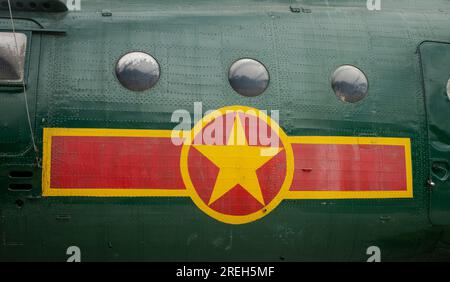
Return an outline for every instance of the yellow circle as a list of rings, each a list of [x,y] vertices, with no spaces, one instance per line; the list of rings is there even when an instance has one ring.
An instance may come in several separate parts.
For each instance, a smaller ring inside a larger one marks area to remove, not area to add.
[[[189,142],[184,142],[181,152],[180,162],[180,166],[182,178],[187,190],[188,194],[197,206],[208,215],[222,222],[232,224],[242,224],[251,222],[263,217],[272,211],[283,200],[291,185],[293,177],[294,158],[292,148],[287,136],[277,123],[261,111],[257,109],[249,107],[236,105],[238,106],[230,106],[221,108],[207,115],[195,125],[191,131]],[[191,144],[197,133],[201,131],[206,124],[212,121],[217,117],[225,114],[243,111],[253,116],[252,110],[258,118],[264,118],[273,130],[278,133],[279,137],[283,144],[286,156],[286,176],[278,194],[274,197],[270,203],[257,211],[247,215],[229,215],[218,212],[214,210],[204,203],[198,194],[191,180],[188,169],[188,155]]]

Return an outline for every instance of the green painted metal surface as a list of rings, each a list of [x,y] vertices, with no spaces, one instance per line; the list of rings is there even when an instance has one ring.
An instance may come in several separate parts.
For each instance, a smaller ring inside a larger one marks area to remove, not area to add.
[[[428,129],[430,153],[430,180],[434,184],[432,188],[431,195],[430,209],[431,221],[436,224],[446,225],[450,224],[450,210],[449,206],[450,196],[450,183],[448,180],[450,168],[449,166],[450,156],[450,123],[449,125],[450,113],[448,110],[450,103],[446,88],[447,83],[450,78],[450,71],[448,68],[450,61],[450,44],[439,43],[435,42],[424,42],[420,47],[420,52],[422,61],[423,69],[425,91]]]
[[[30,32],[27,84],[34,131],[41,155],[43,127],[171,129],[176,125],[170,122],[171,113],[178,108],[193,111],[193,102],[202,101],[204,111],[235,104],[280,111],[280,124],[288,135],[409,137],[412,143],[414,197],[410,199],[306,200],[285,200],[270,215],[249,224],[235,226],[221,223],[203,214],[189,198],[131,198],[41,197],[41,169],[36,164],[27,129],[22,93],[0,90],[0,231],[0,260],[67,260],[66,249],[70,246],[79,246],[83,260],[349,260],[365,261],[367,247],[380,246],[382,260],[450,259],[448,225],[433,225],[447,220],[450,204],[447,192],[431,192],[426,184],[430,176],[430,158],[448,158],[439,151],[429,151],[433,130],[427,123],[431,116],[425,102],[433,76],[448,76],[449,48],[442,45],[419,45],[424,41],[450,42],[450,3],[444,0],[422,1],[382,1],[382,11],[368,11],[365,1],[171,1],[137,1],[81,1],[81,10],[60,14],[16,12],[16,17],[29,17],[46,28],[66,30],[65,35]],[[155,87],[142,93],[131,92],[123,88],[114,76],[114,66],[120,55],[135,50],[149,52],[161,64],[161,78]],[[265,63],[272,80],[263,95],[253,98],[242,97],[233,91],[227,80],[228,67],[240,57],[251,57]],[[330,75],[339,65],[352,64],[363,70],[369,81],[369,95],[357,104],[345,103],[336,98],[330,86]],[[12,170],[30,170],[34,175],[26,179],[14,179],[8,176]],[[40,28],[33,21],[16,19],[16,28],[26,30]],[[32,184],[31,191],[10,191],[9,185],[16,182]],[[0,12],[0,30],[11,31],[7,12]],[[450,109],[442,104],[437,118],[448,118]],[[289,7],[303,7],[311,12],[293,13]],[[449,135],[447,123],[446,131],[436,138],[445,138]],[[111,16],[101,16],[104,9],[111,11]],[[419,57],[419,46],[427,53]]]

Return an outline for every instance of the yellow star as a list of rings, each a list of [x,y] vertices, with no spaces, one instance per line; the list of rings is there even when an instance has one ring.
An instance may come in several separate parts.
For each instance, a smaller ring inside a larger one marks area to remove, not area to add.
[[[284,149],[271,147],[271,148],[260,146],[249,146],[247,143],[245,132],[238,115],[236,115],[231,133],[226,145],[193,145],[197,150],[206,157],[220,169],[208,205],[210,205],[220,198],[226,193],[232,189],[238,184],[257,200],[260,204],[265,205],[257,175],[255,171]]]

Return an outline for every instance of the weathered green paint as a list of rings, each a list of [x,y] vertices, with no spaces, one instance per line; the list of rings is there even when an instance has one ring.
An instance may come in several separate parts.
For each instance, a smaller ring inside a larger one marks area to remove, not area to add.
[[[433,224],[450,225],[450,181],[448,181],[450,167],[449,163],[450,159],[450,122],[449,124],[450,113],[448,110],[450,106],[450,101],[447,95],[446,84],[450,77],[450,44],[446,44],[434,42],[425,42],[420,47],[420,51],[423,69],[425,91],[428,129],[430,156],[431,179],[436,186],[432,187],[430,209],[431,220]]]
[[[322,135],[408,137],[412,139],[414,199],[326,200],[285,200],[270,215],[249,224],[234,226],[221,223],[205,215],[187,198],[41,198],[41,169],[37,167],[28,134],[22,93],[0,90],[0,214],[0,260],[66,260],[66,248],[79,245],[84,260],[367,260],[366,248],[373,245],[381,247],[381,260],[450,259],[448,225],[431,225],[435,219],[439,224],[447,219],[450,206],[446,184],[438,184],[431,197],[426,183],[430,177],[429,142],[425,97],[439,83],[433,76],[448,77],[449,47],[421,42],[428,41],[450,42],[450,4],[447,0],[413,1],[382,1],[382,11],[368,11],[364,0],[313,1],[108,1],[81,1],[81,11],[62,14],[22,13],[16,12],[16,16],[33,18],[47,28],[67,30],[66,36],[32,32],[27,83],[34,129],[42,153],[42,127],[130,128],[171,129],[176,125],[170,122],[172,111],[182,108],[192,111],[194,101],[202,101],[205,110],[238,104],[267,110],[280,109],[280,124],[288,135]],[[139,94],[122,88],[113,74],[115,62],[123,54],[132,50],[141,50],[152,54],[161,64],[161,78],[153,89]],[[241,57],[252,57],[264,63],[270,72],[270,86],[262,96],[246,98],[235,93],[227,82],[229,64]],[[363,70],[369,79],[369,95],[360,102],[350,105],[337,99],[330,87],[329,76],[341,64],[352,64]],[[18,170],[33,170],[35,176],[25,181],[34,184],[31,192],[8,191],[9,183],[17,181],[8,177],[9,171]],[[30,30],[40,27],[31,21],[16,19],[17,29]],[[0,30],[11,29],[6,12],[0,12]],[[440,118],[450,117],[450,110],[442,101]],[[289,6],[311,9],[311,13],[292,13]],[[438,151],[431,150],[432,158],[449,158]],[[102,17],[101,9],[111,10],[112,16]],[[419,48],[426,78],[423,79]],[[448,137],[448,131],[435,138]],[[24,202],[22,207],[17,206],[18,199]]]

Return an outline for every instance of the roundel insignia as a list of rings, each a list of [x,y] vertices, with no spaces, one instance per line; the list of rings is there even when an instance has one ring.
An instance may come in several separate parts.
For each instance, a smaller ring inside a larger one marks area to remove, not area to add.
[[[185,140],[181,154],[180,165],[182,178],[191,197],[196,205],[208,215],[222,222],[233,224],[241,224],[254,221],[270,213],[284,198],[290,187],[293,176],[293,152],[285,134],[276,122],[259,110],[252,108],[240,106],[232,106],[219,109],[207,115],[195,125],[190,135],[190,140]]]
[[[316,136],[287,136],[275,121],[259,110],[243,106],[230,106],[211,112],[191,128],[182,130],[70,128],[43,128],[42,195],[46,197],[64,196],[103,197],[190,197],[201,210],[212,218],[228,224],[244,224],[260,219],[274,210],[282,200],[325,199],[358,199],[413,198],[411,139],[407,137]]]

